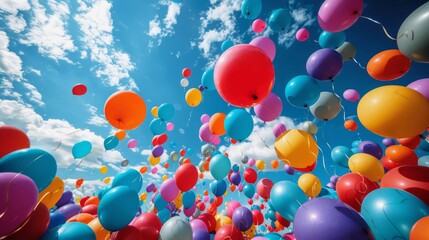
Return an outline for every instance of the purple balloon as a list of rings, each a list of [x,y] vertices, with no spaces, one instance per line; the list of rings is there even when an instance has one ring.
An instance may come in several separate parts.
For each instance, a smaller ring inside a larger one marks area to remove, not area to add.
[[[196,209],[196,205],[195,203],[189,208],[184,208],[183,211],[185,215],[185,216],[189,217],[192,216]]]
[[[389,138],[384,138],[382,141],[383,145],[387,147],[391,146],[396,144],[393,139]]]
[[[424,78],[426,79],[421,79],[413,82],[408,85],[407,87],[415,90],[420,93],[428,100],[429,100],[429,78]]]
[[[171,213],[175,211],[177,209],[173,202],[169,202],[171,203],[168,203],[167,207],[166,207],[170,212]]]
[[[151,183],[149,184],[148,184],[146,188],[146,192],[152,192],[154,190],[155,186],[155,184]]]
[[[0,174],[0,237],[8,235],[15,231],[27,218],[35,207],[38,199],[38,189],[33,180],[25,175],[17,173],[4,172]]]
[[[297,211],[294,218],[294,233],[297,239],[339,240],[347,239],[350,240],[370,240],[374,239],[371,230],[368,225],[358,212],[340,201],[335,199],[323,198],[315,198],[304,203]]]
[[[67,190],[68,191],[64,191],[61,197],[57,202],[56,205],[58,208],[63,206],[67,204],[69,204],[73,197],[73,193],[71,191]]]
[[[160,191],[159,189],[162,198],[167,202],[171,202],[176,198],[179,193],[179,189],[177,186],[174,178],[169,178],[171,179],[168,179],[161,184]]]
[[[238,191],[241,192],[243,191],[244,186],[243,182],[240,182],[238,185]]]
[[[234,210],[232,218],[234,225],[241,231],[245,231],[249,229],[253,224],[253,217],[252,213],[248,208],[244,207],[239,207]]]
[[[341,70],[343,64],[343,60],[340,54],[333,49],[325,48],[315,51],[308,59],[306,65],[306,69],[309,75],[318,80],[330,80],[337,76]]]
[[[64,215],[67,220],[74,216],[78,214],[82,211],[82,209],[79,205],[73,204],[67,204],[57,209],[55,212],[59,213],[63,215]]]
[[[264,100],[255,106],[254,107],[255,114],[263,121],[265,122],[269,122],[274,120],[281,114],[283,106],[281,99],[275,94],[274,93],[270,93]]]
[[[193,229],[193,236],[192,240],[210,240],[210,234],[206,231],[203,229]]]
[[[257,47],[263,51],[270,59],[272,61],[273,61],[276,53],[276,48],[275,44],[269,37],[263,36],[259,36],[252,40],[249,44]]]
[[[231,184],[232,182],[235,186],[236,185],[240,184],[241,180],[241,177],[239,173],[235,172],[233,172],[230,176]]]
[[[348,89],[344,91],[343,94],[344,99],[348,100],[346,101],[354,102],[358,101],[360,99],[360,95],[356,90],[352,89]]]
[[[285,125],[283,123],[279,123],[277,124],[273,127],[273,131],[272,129],[274,135],[276,138],[281,135],[281,134],[287,130]]]
[[[164,150],[164,148],[160,145],[156,145],[152,150],[152,155],[155,157],[159,157],[163,154]]]
[[[212,143],[215,138],[215,135],[211,132],[209,127],[209,123],[207,122],[202,125],[199,130],[199,135],[200,139],[208,143]]]
[[[383,153],[382,148],[376,143],[372,141],[363,141],[359,144],[358,148],[361,153],[366,153],[371,155],[377,158],[377,159],[381,159],[383,155]]]
[[[326,187],[330,188],[335,190],[336,189],[336,185],[331,182],[330,182],[326,184]]]
[[[290,165],[286,164],[284,165],[284,169],[289,175],[293,175],[294,174],[294,170]]]
[[[335,175],[334,175],[330,177],[330,182],[334,184],[334,186],[337,182],[339,178],[339,176]]]
[[[204,229],[202,230],[208,231],[208,229],[206,223],[200,219],[196,218],[198,219],[194,219],[189,222],[192,229],[193,230],[200,229]]]
[[[204,86],[200,85],[199,84],[198,88],[201,92],[205,90]]]

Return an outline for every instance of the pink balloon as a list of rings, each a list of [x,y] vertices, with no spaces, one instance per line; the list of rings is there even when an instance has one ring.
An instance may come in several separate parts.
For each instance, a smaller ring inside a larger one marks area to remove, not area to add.
[[[166,125],[166,129],[167,131],[171,131],[174,130],[174,124],[170,122],[169,121]]]
[[[356,90],[352,89],[348,89],[344,91],[343,95],[344,99],[348,100],[346,101],[354,102],[358,101],[360,99],[360,95]]]
[[[425,98],[429,100],[429,78],[424,78],[426,79],[421,79],[413,82],[408,85],[407,87],[413,89],[422,94]]]
[[[296,236],[290,233],[286,233],[288,234],[283,235],[283,238],[286,240],[295,240],[296,238],[294,237]]]
[[[257,47],[260,49],[273,61],[274,58],[276,53],[276,47],[274,42],[268,37],[263,36],[259,36],[252,40],[249,44]]]
[[[157,167],[153,167],[151,170],[152,175],[153,174],[156,174],[158,172],[158,168]]]
[[[204,124],[209,122],[210,120],[210,116],[207,114],[203,114],[200,119],[201,123]]]
[[[305,41],[309,38],[310,34],[308,30],[306,28],[303,28],[299,29],[296,33],[296,39],[299,41]]]
[[[215,135],[214,134],[214,138],[211,143],[214,145],[219,145],[220,143],[220,137]]]
[[[194,219],[189,222],[192,229],[193,230],[198,229],[202,229],[206,231],[208,231],[208,229],[206,223],[200,219]]]
[[[159,191],[160,191],[161,196],[164,200],[168,202],[172,202],[177,196],[178,195],[180,190],[179,189],[177,186],[174,178],[169,178],[171,179],[168,179],[162,183]]]
[[[259,237],[255,237],[250,240],[269,240],[269,239],[264,237],[258,236]]]
[[[261,103],[257,104],[254,108],[255,113],[261,120],[265,122],[269,122],[274,120],[281,114],[283,105],[281,99],[276,94],[272,93],[269,94]]]
[[[249,167],[250,165],[251,167],[255,165],[256,161],[255,159],[251,158],[248,160]]]
[[[266,24],[264,20],[260,19],[255,19],[257,20],[254,20],[252,24],[252,28],[255,33],[260,33],[264,31],[266,27]]]
[[[208,143],[210,143],[215,139],[215,135],[210,131],[209,124],[210,123],[206,122],[200,127],[199,131],[199,135],[200,139]]]
[[[129,149],[130,148],[135,148],[136,147],[138,143],[137,140],[133,139],[129,140],[127,145]]]
[[[209,202],[210,199],[209,196],[204,196],[203,198],[204,202]]]
[[[241,207],[241,204],[237,201],[233,200],[229,202],[226,209],[227,213],[227,214],[231,219],[233,213],[236,208]]]
[[[183,211],[185,215],[185,216],[189,217],[193,215],[196,209],[196,204],[193,204],[190,208],[186,209],[185,207],[184,210],[185,211]]]
[[[264,179],[259,180],[256,187],[257,192],[261,197],[269,199],[268,198],[270,197],[270,193],[271,189],[272,188],[274,184],[271,180],[267,178],[262,178]]]
[[[273,131],[272,129],[274,135],[276,138],[281,135],[281,134],[287,130],[285,125],[283,123],[279,123],[277,124],[273,127]]]
[[[344,30],[352,26],[358,19],[362,13],[363,7],[363,0],[325,0],[321,6],[318,12],[318,21],[321,28],[329,32],[339,32]]]

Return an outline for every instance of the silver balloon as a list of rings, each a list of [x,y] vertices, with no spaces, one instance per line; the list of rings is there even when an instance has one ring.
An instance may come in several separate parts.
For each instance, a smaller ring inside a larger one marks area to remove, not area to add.
[[[179,155],[176,151],[172,151],[170,154],[170,159],[173,161],[177,161],[179,159]]]
[[[241,161],[243,164],[247,164],[249,159],[248,156],[244,155],[243,155],[241,159]]]
[[[334,93],[330,92],[321,92],[321,94],[319,98],[316,103],[311,106],[310,105],[310,110],[313,115],[317,118],[321,120],[325,120],[326,121],[335,118],[340,112],[342,108],[341,103],[341,99],[337,97]]]
[[[183,165],[184,161],[186,158],[184,157],[180,157],[179,160],[179,165]]]
[[[314,122],[310,121],[307,121],[303,123],[303,125],[302,130],[308,133],[313,135],[317,134],[318,130],[318,128],[316,124]]]
[[[344,42],[341,46],[336,49],[337,52],[340,53],[343,59],[343,61],[347,61],[352,59],[355,57],[356,53],[356,48],[352,43],[348,42]]]
[[[201,147],[201,153],[202,153],[204,157],[208,157],[212,155],[212,154],[215,150],[216,149],[214,145],[208,144],[206,144]]]
[[[204,166],[205,162],[204,161],[200,161],[199,165],[198,166],[201,173],[205,172],[205,170]]]
[[[193,236],[192,231],[192,229],[188,221],[184,220],[177,216],[169,219],[165,222],[160,231],[160,234],[159,239],[162,240],[192,240]]]
[[[201,212],[199,208],[196,208],[196,209],[192,216],[194,219],[201,215]]]

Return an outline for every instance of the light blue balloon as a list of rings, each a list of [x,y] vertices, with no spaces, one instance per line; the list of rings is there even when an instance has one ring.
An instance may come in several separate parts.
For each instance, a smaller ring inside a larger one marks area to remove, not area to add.
[[[346,40],[346,36],[345,32],[330,32],[324,31],[319,35],[319,39],[318,41],[321,48],[330,48],[335,49],[340,47]]]
[[[163,225],[171,216],[171,212],[166,208],[165,208],[163,209],[159,211],[158,211],[157,215],[161,221]]]
[[[275,32],[279,32],[285,30],[289,27],[291,20],[291,16],[288,10],[287,10],[283,8],[279,8],[281,9],[276,9],[270,16],[269,21],[269,25],[271,29]]]
[[[84,240],[95,240],[96,238],[94,231],[87,225],[83,223],[79,222],[69,222],[54,228],[47,232],[42,236],[41,240],[77,240],[75,239]]]
[[[260,232],[266,232],[267,230],[265,226],[264,225],[260,225],[259,227],[258,225]]]
[[[168,121],[172,119],[175,113],[175,109],[173,105],[168,103],[162,103],[158,108],[158,116],[161,120],[166,121]]]
[[[82,158],[89,154],[91,152],[92,148],[92,144],[88,141],[84,140],[84,141],[79,142],[75,144],[72,148],[72,154],[75,159],[78,158]]]
[[[104,141],[104,146],[105,150],[110,150],[114,148],[119,144],[119,140],[117,136],[112,135],[112,136],[107,137]]]
[[[218,154],[214,156],[213,156],[209,164],[210,172],[212,175],[216,180],[221,180],[227,176],[231,168],[231,163],[229,158],[222,154]]]
[[[229,39],[226,40],[222,43],[221,48],[222,52],[226,51],[226,50],[235,45],[233,41]]]
[[[166,128],[166,122],[160,119],[160,118],[156,118],[152,120],[150,124],[150,128],[151,132],[155,135],[159,135],[165,132]]]
[[[138,211],[139,207],[139,198],[136,192],[127,186],[117,186],[108,191],[101,200],[98,207],[98,217],[100,222],[104,228],[110,231],[117,231],[123,228],[129,224],[133,219]]]
[[[253,129],[253,120],[250,114],[246,111],[242,109],[234,109],[227,114],[225,119],[224,122],[224,127],[225,129],[227,134],[232,138],[236,140],[241,141],[245,139],[252,133]]]
[[[155,206],[158,211],[163,209],[167,207],[168,203],[169,202],[167,202],[162,198],[161,194],[157,194],[154,199],[154,204]]]
[[[358,148],[359,146],[362,141],[360,140],[356,140],[352,142],[352,148]]]
[[[353,152],[353,154],[359,153],[360,152],[358,148],[353,148],[349,149]]]
[[[266,218],[267,218],[273,221],[276,221],[276,212],[272,209],[268,209],[268,211],[266,213]]]
[[[251,205],[250,210],[259,210],[260,212],[261,208],[257,205]]]
[[[182,200],[183,206],[185,209],[189,209],[195,202],[196,196],[194,192],[193,191],[190,191],[182,193]]]
[[[120,186],[127,186],[129,187],[137,193],[139,193],[141,189],[143,181],[142,177],[139,171],[138,171],[134,169],[130,168],[118,174],[113,180],[112,184],[112,188],[114,188]]]
[[[12,152],[0,158],[0,172],[14,172],[23,174],[27,176],[33,180],[37,186],[39,192],[46,188],[52,181],[56,174],[57,170],[57,166],[55,158],[49,153],[43,150],[35,148],[30,148],[26,149],[23,149]]]
[[[308,107],[316,103],[320,96],[321,90],[316,80],[311,77],[307,75],[300,75],[291,79],[287,84],[285,88],[285,95],[288,102],[296,107]]]
[[[426,152],[429,152],[429,142],[428,138],[424,138],[426,139],[421,139],[419,147],[420,149]]]
[[[214,77],[214,68],[208,68],[203,74],[201,80],[201,85],[207,90],[211,91],[217,89],[215,88]],[[223,44],[222,45],[223,47]]]
[[[264,237],[268,239],[269,240],[284,240],[284,238],[280,235],[276,233],[269,233],[264,236]]]
[[[419,158],[418,163],[419,166],[422,166],[429,167],[429,155],[425,156],[423,156]]]
[[[243,186],[243,191],[246,197],[250,198],[254,198],[253,197],[255,193],[255,186],[252,184],[245,184],[244,188]]]
[[[361,212],[362,216],[370,227],[376,239],[408,239],[409,237],[410,231],[415,222],[424,217],[429,215],[429,207],[425,203],[415,196],[405,191],[392,188],[379,188],[369,193],[363,200]]]
[[[218,196],[222,196],[225,192],[227,188],[227,186],[226,182],[222,179],[220,180],[216,180],[210,183],[210,188],[213,194],[218,197]]]
[[[339,199],[336,191],[335,190],[328,187],[323,187],[321,190],[321,191],[318,196],[319,197],[334,199]]]
[[[249,20],[252,20],[256,19],[261,12],[262,8],[262,4],[261,0],[244,0],[242,3],[241,8],[241,12],[243,17]]]
[[[280,181],[273,186],[270,193],[270,197],[273,205],[277,212],[283,217],[289,221],[293,222],[294,217],[299,207],[309,199],[307,197],[301,188],[296,184],[290,181]]]
[[[343,167],[348,168],[348,161],[350,157],[354,154],[348,147],[342,146],[337,146],[333,148],[331,152],[331,157],[335,163]]]

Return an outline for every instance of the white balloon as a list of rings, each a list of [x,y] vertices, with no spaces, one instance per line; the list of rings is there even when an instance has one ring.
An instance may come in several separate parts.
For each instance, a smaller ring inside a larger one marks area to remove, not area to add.
[[[184,78],[180,81],[180,85],[185,88],[189,85],[189,81],[185,78]]]

